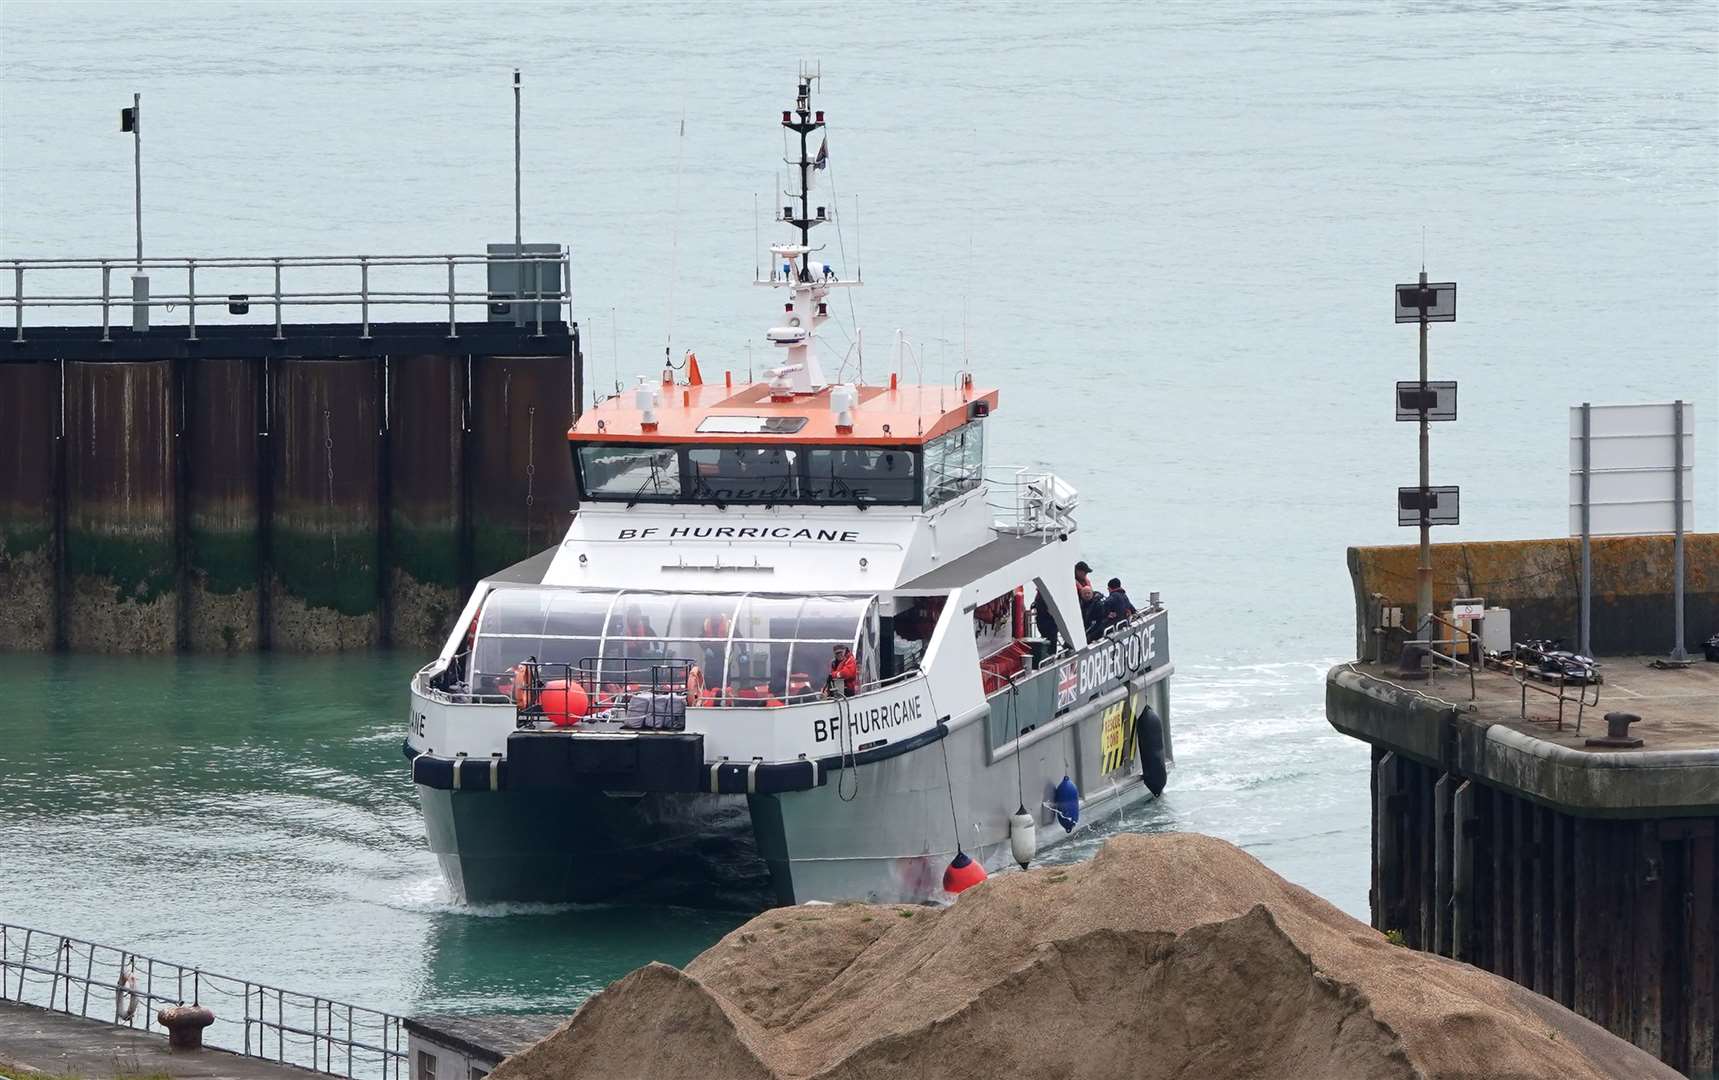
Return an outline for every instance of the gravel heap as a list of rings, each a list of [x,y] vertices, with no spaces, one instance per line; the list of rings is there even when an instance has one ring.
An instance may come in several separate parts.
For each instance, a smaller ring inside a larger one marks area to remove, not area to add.
[[[948,909],[850,904],[774,909],[732,932],[681,970],[653,962],[592,997],[557,1031],[498,1066],[492,1080],[665,1080],[928,1077],[1041,1078],[1415,1077],[1558,1078],[1676,1077],[1655,1059],[1546,998],[1467,965],[1400,947],[1223,841],[1194,834],[1118,835],[1087,863],[999,875],[965,893]]]

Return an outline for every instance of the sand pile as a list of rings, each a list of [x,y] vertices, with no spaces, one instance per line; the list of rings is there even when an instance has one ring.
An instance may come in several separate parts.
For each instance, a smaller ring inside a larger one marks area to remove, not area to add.
[[[1568,1080],[1677,1076],[1656,1060],[1556,1004],[1478,969],[1400,947],[1221,840],[1190,834],[1116,837],[1089,863],[994,877],[946,909],[857,905],[772,909],[736,930],[680,971],[657,963],[635,971],[591,999],[559,1030],[499,1066],[492,1080],[881,1078],[886,1077],[1082,1078],[1375,1077],[1541,1077]]]

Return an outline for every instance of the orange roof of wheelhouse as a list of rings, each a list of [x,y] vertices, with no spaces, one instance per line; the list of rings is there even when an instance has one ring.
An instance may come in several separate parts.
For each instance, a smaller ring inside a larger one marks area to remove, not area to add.
[[[983,402],[986,414],[997,407],[999,391],[971,386],[857,386],[852,432],[838,431],[829,386],[782,401],[772,400],[770,384],[759,382],[738,385],[663,383],[653,385],[660,395],[655,430],[646,430],[631,387],[585,411],[569,431],[569,439],[582,442],[693,442],[703,444],[783,441],[800,444],[917,446],[958,427],[970,419],[974,402]],[[805,423],[792,433],[698,431],[708,417],[762,418],[761,419],[805,418]]]

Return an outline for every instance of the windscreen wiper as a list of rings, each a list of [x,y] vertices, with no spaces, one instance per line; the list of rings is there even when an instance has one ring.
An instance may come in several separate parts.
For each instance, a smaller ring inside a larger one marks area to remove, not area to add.
[[[659,492],[661,480],[659,466],[653,462],[650,468],[650,473],[627,503],[626,508],[631,509],[638,503],[644,492],[646,487],[656,485]]]
[[[863,512],[868,508],[868,504],[853,486],[843,479],[837,476],[833,470],[830,474],[830,484],[832,496],[844,492],[856,508]]]
[[[701,492],[707,495],[711,503],[719,510],[726,510],[726,504],[717,494],[715,490],[701,473],[694,472],[693,494],[697,497]]]

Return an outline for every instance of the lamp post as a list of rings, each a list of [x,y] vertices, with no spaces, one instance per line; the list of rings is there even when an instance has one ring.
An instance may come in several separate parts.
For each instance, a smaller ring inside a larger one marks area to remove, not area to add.
[[[121,109],[121,131],[133,134],[134,150],[134,177],[135,269],[132,278],[132,315],[133,331],[147,332],[149,320],[149,292],[148,279],[143,270],[143,236],[141,218],[141,114],[140,93],[134,93],[133,107]]]

